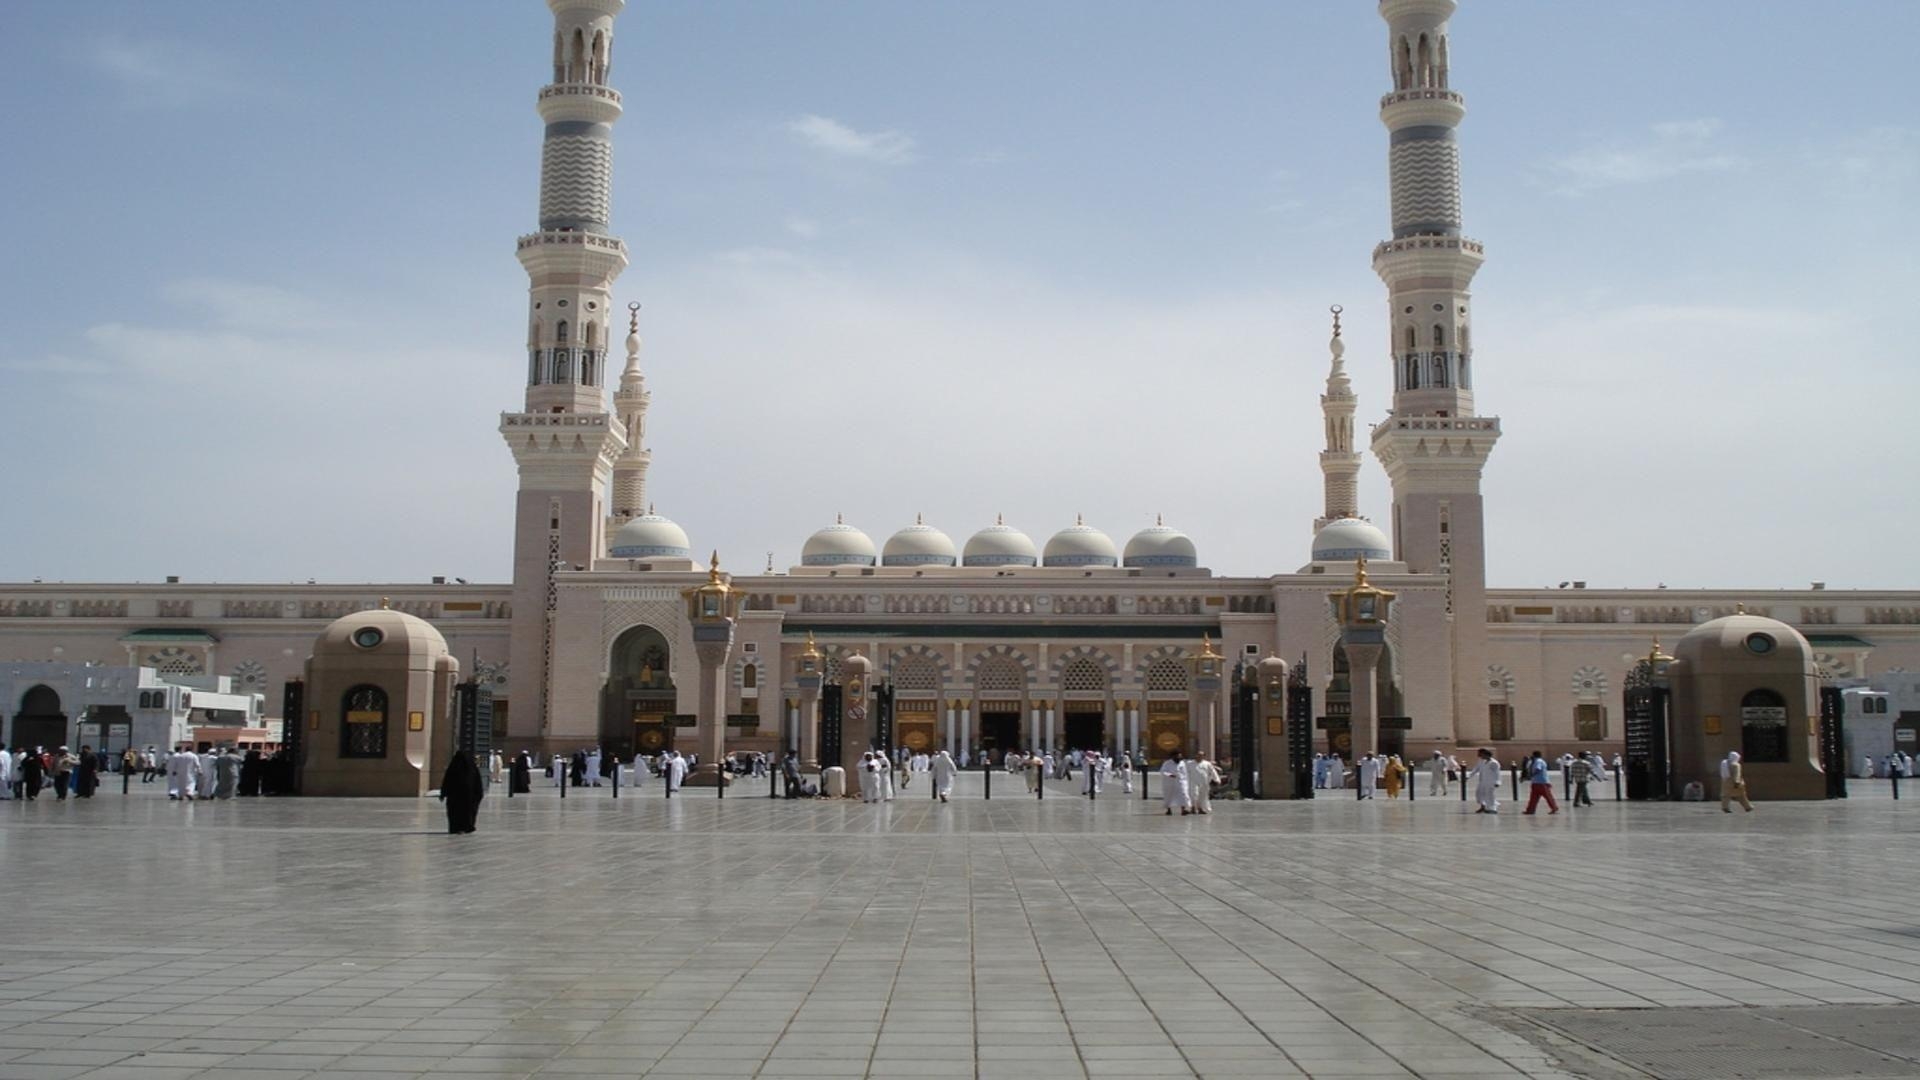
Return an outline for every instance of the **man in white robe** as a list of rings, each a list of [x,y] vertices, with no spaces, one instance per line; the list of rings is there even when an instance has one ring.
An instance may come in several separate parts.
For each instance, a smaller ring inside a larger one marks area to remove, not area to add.
[[[1127,757],[1123,754],[1114,767],[1119,768],[1124,794],[1132,795],[1134,788],[1134,769]]]
[[[197,756],[190,750],[182,748],[171,754],[168,759],[166,769],[169,798],[175,800],[191,800],[196,794],[200,763]]]
[[[1463,782],[1468,778],[1472,780],[1477,807],[1475,814],[1498,814],[1498,794],[1502,778],[1502,769],[1489,750],[1480,749],[1478,761]]]
[[[13,752],[7,750],[4,744],[0,744],[0,800],[12,800],[12,784],[15,773]]]
[[[196,798],[207,799],[214,799],[217,751],[211,750],[203,755],[197,755],[199,772]]]
[[[1095,766],[1096,759],[1094,755],[1088,754],[1082,757],[1083,774],[1082,783],[1082,794],[1090,796],[1096,793],[1096,775],[1098,770]]]
[[[933,787],[941,802],[948,802],[954,780],[959,768],[947,750],[942,749],[932,759],[928,769]]]
[[[1337,754],[1330,754],[1327,759],[1325,787],[1329,789],[1343,789],[1345,782],[1345,767],[1343,759]]]
[[[1433,754],[1428,765],[1429,777],[1429,796],[1444,795],[1448,789],[1448,781],[1447,777],[1448,767],[1447,759],[1443,753],[1437,750]]]
[[[1360,798],[1373,799],[1375,792],[1375,786],[1380,774],[1380,760],[1372,753],[1365,754],[1358,764],[1357,784]]]
[[[1170,816],[1176,807],[1183,816],[1192,813],[1189,778],[1178,751],[1174,751],[1165,760],[1159,771],[1162,783],[1164,812]]]
[[[1211,787],[1222,780],[1222,774],[1203,752],[1198,754],[1186,765],[1189,776],[1190,797],[1194,814],[1210,814]]]
[[[874,755],[878,781],[877,791],[881,801],[892,801],[895,794],[895,763],[883,751]]]
[[[686,774],[687,762],[677,750],[670,752],[666,767],[665,774],[668,792],[677,794],[681,790],[681,786]]]
[[[586,769],[584,775],[586,784],[590,786],[602,786],[600,771],[602,760],[602,751],[597,747],[587,754]]]

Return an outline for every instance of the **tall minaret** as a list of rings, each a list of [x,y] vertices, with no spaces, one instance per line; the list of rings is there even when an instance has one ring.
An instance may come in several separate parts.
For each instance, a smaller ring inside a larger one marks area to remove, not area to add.
[[[1500,432],[1499,419],[1474,414],[1469,284],[1484,258],[1481,244],[1462,236],[1457,127],[1465,115],[1464,97],[1449,88],[1449,20],[1457,0],[1380,0],[1379,11],[1390,27],[1389,51],[1393,88],[1381,101],[1381,119],[1389,131],[1393,238],[1375,247],[1372,265],[1388,288],[1395,391],[1391,416],[1373,429],[1372,449],[1387,472],[1393,491],[1393,540],[1397,556],[1412,572],[1444,575],[1452,628],[1453,734],[1469,745],[1487,738],[1484,531],[1480,476]]]
[[[1332,357],[1326,392],[1320,398],[1325,425],[1326,447],[1319,456],[1324,482],[1324,514],[1313,524],[1316,535],[1330,520],[1358,516],[1357,481],[1361,458],[1353,446],[1353,422],[1357,401],[1344,366],[1345,345],[1341,337],[1340,305],[1331,307],[1333,328],[1329,346]]]
[[[626,439],[626,446],[614,465],[613,486],[612,525],[616,527],[646,513],[646,476],[652,454],[644,447],[645,419],[651,398],[638,362],[642,344],[637,327],[640,303],[629,303],[630,317],[629,334],[626,339],[627,360],[617,389],[614,393],[614,407]]]
[[[518,239],[518,257],[530,279],[527,383],[524,412],[501,414],[500,430],[517,460],[520,481],[516,511],[509,734],[517,745],[545,748],[553,648],[554,574],[567,568],[588,566],[605,551],[604,494],[626,441],[620,424],[607,413],[604,384],[605,346],[609,337],[611,284],[628,263],[624,243],[608,234],[612,125],[621,115],[620,95],[608,86],[613,22],[626,0],[547,0],[554,15],[553,82],[540,91],[537,108],[545,124],[539,203],[539,229]]]

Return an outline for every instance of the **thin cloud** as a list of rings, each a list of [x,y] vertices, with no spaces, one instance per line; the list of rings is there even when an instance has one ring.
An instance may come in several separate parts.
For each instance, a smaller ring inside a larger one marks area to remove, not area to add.
[[[794,217],[788,219],[785,224],[787,230],[793,235],[802,239],[815,239],[820,235],[821,229],[818,222],[808,218]]]
[[[809,113],[786,124],[788,132],[811,147],[839,156],[890,165],[902,165],[915,161],[915,141],[904,133],[893,130],[862,132],[833,119]]]
[[[226,95],[237,88],[223,73],[217,57],[212,52],[187,43],[160,39],[137,40],[120,36],[97,42],[88,51],[87,60],[106,77],[122,87],[131,106],[173,108],[184,107]]]
[[[1561,157],[1547,164],[1556,188],[1564,195],[1581,195],[1610,188],[1655,182],[1687,174],[1736,171],[1746,167],[1747,161],[1719,146],[1721,122],[1713,117],[1652,124],[1645,136],[1629,141],[1608,141]]]

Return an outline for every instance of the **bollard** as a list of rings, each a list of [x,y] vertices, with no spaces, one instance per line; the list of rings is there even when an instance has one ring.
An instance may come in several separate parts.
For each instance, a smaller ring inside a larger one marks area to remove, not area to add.
[[[566,763],[556,758],[554,765],[559,782],[560,798],[564,800],[566,796],[568,775]]]
[[[1460,802],[1465,803],[1468,797],[1466,782],[1467,776],[1463,769],[1459,774]]]
[[[775,776],[777,771],[770,767],[768,768],[769,787],[768,798],[773,799],[777,798]],[[784,767],[779,771],[784,772]]]
[[[1892,795],[1893,800],[1898,801],[1900,796],[1899,789],[1900,773],[1896,770],[1890,772]]]
[[[1036,799],[1040,800],[1044,798],[1044,787],[1047,777],[1044,765],[1036,769],[1037,774],[1036,789]]]
[[[984,798],[989,801],[991,797],[991,779],[994,769],[990,763],[983,768],[984,786]]]
[[[1615,798],[1616,802],[1621,801],[1622,795],[1622,783],[1621,778],[1622,768],[1614,768],[1612,776]]]
[[[1415,801],[1417,794],[1417,773],[1410,769],[1405,775],[1409,802]]]
[[[1520,770],[1517,763],[1510,766],[1512,791],[1512,799],[1517,802],[1519,798],[1520,774]]]
[[[126,796],[129,792],[131,770],[127,768],[123,762],[122,769],[123,787],[122,794]]]
[[[616,800],[619,798],[620,778],[621,771],[619,762],[617,757],[612,757],[612,798]]]
[[[1138,770],[1140,775],[1141,797],[1142,801],[1147,801],[1149,797],[1148,792],[1148,781],[1149,773],[1143,761]]]
[[[729,775],[723,758],[722,762],[717,766],[716,781],[717,798],[724,799],[725,792]]]
[[[1572,802],[1572,783],[1570,773],[1570,769],[1563,767],[1563,800],[1571,804]]]

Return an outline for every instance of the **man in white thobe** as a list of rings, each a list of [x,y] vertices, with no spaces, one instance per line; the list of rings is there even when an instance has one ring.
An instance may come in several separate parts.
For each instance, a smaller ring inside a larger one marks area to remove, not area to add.
[[[585,783],[590,786],[602,786],[600,771],[602,760],[602,753],[599,748],[595,748],[587,756],[585,775]]]
[[[1429,796],[1444,795],[1448,789],[1448,782],[1447,778],[1448,766],[1447,759],[1443,753],[1437,750],[1433,754],[1428,766],[1430,780],[1429,785]]]
[[[217,751],[210,750],[206,755],[198,755],[198,768],[199,766],[197,797],[203,799],[214,799],[215,789]]]
[[[677,750],[671,752],[666,768],[667,790],[672,793],[679,793],[687,768],[687,762]]]
[[[1380,761],[1373,753],[1367,753],[1358,764],[1357,784],[1360,798],[1373,799],[1375,786],[1380,774]]]
[[[1176,807],[1183,816],[1191,813],[1191,803],[1189,778],[1177,750],[1166,758],[1159,771],[1162,781],[1164,813],[1171,815]]]
[[[167,760],[168,797],[175,800],[191,800],[196,794],[200,763],[198,757],[191,751],[183,748],[174,752]]]
[[[929,770],[931,781],[941,802],[948,802],[954,780],[959,768],[947,750],[942,749],[931,760]]]
[[[1097,755],[1087,754],[1082,757],[1082,764],[1084,768],[1082,783],[1082,794],[1090,796],[1098,792],[1096,780],[1098,770],[1096,766]]]
[[[1129,795],[1133,794],[1133,782],[1134,770],[1130,761],[1123,754],[1114,767],[1120,770],[1124,793]]]
[[[1498,814],[1498,794],[1502,777],[1501,768],[1488,749],[1480,749],[1479,760],[1468,775],[1472,779],[1477,807],[1474,813]]]
[[[1190,797],[1194,814],[1210,814],[1211,787],[1222,780],[1222,775],[1216,766],[1202,753],[1197,754],[1188,764],[1187,769],[1189,776]]]
[[[1326,774],[1326,787],[1330,789],[1343,789],[1346,776],[1344,761],[1338,754],[1332,754],[1327,757]]]
[[[894,761],[883,752],[874,755],[878,781],[877,790],[880,801],[892,801],[895,793]]]
[[[12,752],[7,750],[4,745],[0,743],[0,800],[12,800],[12,785],[14,774],[14,758]]]

